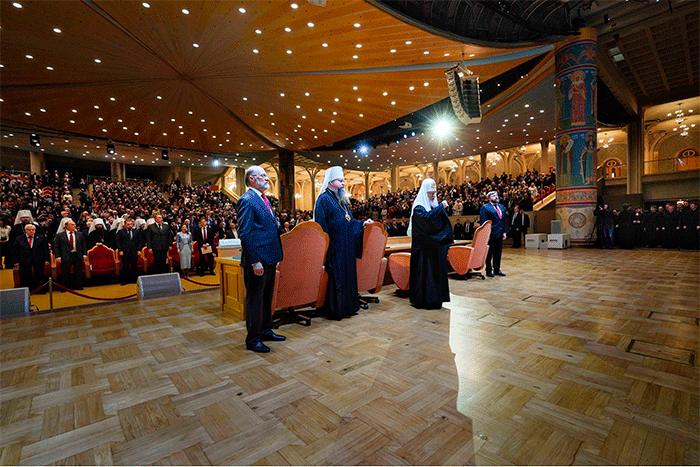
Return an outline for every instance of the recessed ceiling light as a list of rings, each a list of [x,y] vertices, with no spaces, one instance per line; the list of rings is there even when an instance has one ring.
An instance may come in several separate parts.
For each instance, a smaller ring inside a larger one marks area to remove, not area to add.
[[[423,54],[425,55],[429,54],[429,51],[424,51]]]
[[[414,86],[410,86],[409,89],[411,91],[415,89]]]
[[[423,83],[424,87],[425,87],[429,86],[429,82],[425,82]]]
[[[396,101],[392,101],[391,104],[391,105],[395,105],[396,103]]]
[[[359,117],[364,117],[364,114],[360,113],[362,114],[359,114]]]
[[[253,53],[257,54],[258,53],[259,53],[258,49],[253,49]]]
[[[323,47],[328,47],[328,44],[327,43],[323,43],[322,46]]]
[[[117,100],[113,97],[110,97],[111,102],[112,101],[116,101]]]
[[[28,59],[32,59],[35,58],[31,55],[28,54],[24,56]]]
[[[353,55],[352,58],[355,59],[359,58],[358,55]]]
[[[292,50],[287,50],[286,53],[288,54],[292,54]]]
[[[150,4],[146,2],[143,2],[142,5],[146,8],[150,8]]]
[[[159,95],[158,94],[157,99],[161,100],[163,98]]]
[[[60,34],[62,32],[61,29],[57,28],[54,28],[53,31],[58,34]]]
[[[287,32],[291,32],[291,28],[287,27],[286,26],[284,30]]]
[[[290,6],[292,9],[296,9],[298,8],[298,4],[294,3],[291,3]]]
[[[361,25],[360,23],[354,23],[354,27],[358,28],[362,26]]]
[[[241,8],[243,7],[239,8],[239,12],[242,13],[246,13],[246,12],[245,8]]]
[[[336,102],[339,102],[339,98],[334,98],[335,103]]]
[[[262,31],[258,29],[255,30],[256,34],[262,34]]]
[[[181,10],[183,14],[188,15],[190,13],[188,9],[183,9]]]
[[[356,44],[356,48],[362,48],[362,44]]]
[[[21,4],[18,2],[14,2],[13,5],[14,7],[19,9],[23,8],[22,4]]]
[[[362,98],[357,98],[358,103],[359,102],[362,102]]]
[[[42,112],[46,112],[46,110],[42,108],[39,110]]]
[[[307,26],[312,28],[316,25],[312,22],[308,22],[307,25]]]
[[[53,67],[49,66],[47,66],[46,69],[50,71],[53,71],[54,69]]]
[[[285,94],[284,93],[280,93],[281,98],[282,97],[285,97]]]
[[[243,100],[246,101],[249,99],[247,97],[243,97]]]
[[[310,93],[309,92],[305,92],[305,96],[308,96],[306,97],[310,96]]]
[[[396,53],[396,49],[392,49],[391,48],[390,53]]]
[[[412,41],[408,40],[410,41],[406,41],[405,44],[407,45],[411,45],[412,43]]]
[[[93,60],[96,62],[94,63],[98,63],[98,64],[102,62],[100,61],[102,60],[98,59]]]
[[[199,44],[195,43],[193,43],[193,47],[198,48],[199,46]]]
[[[383,96],[387,96],[388,94],[389,93],[385,91],[384,93],[383,91]]]

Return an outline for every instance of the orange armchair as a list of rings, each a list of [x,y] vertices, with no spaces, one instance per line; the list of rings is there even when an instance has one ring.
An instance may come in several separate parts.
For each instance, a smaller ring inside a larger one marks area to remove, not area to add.
[[[175,241],[172,245],[168,250],[167,255],[167,260],[170,272],[173,272],[175,267],[179,267],[180,263],[180,255]]]
[[[404,291],[409,289],[410,285],[410,264],[411,254],[407,252],[392,253],[389,258],[388,263],[390,274],[394,282],[400,290]]]
[[[475,230],[473,240],[471,246],[465,246],[457,245],[451,246],[448,252],[447,258],[450,264],[457,274],[468,277],[472,275],[480,276],[485,281],[485,277],[479,272],[469,272],[472,271],[478,271],[484,267],[489,247],[488,242],[491,231],[491,221],[487,221]]]
[[[363,245],[362,258],[357,259],[356,263],[358,290],[359,293],[368,292],[374,294],[381,291],[388,261],[384,256],[388,236],[381,223],[373,223],[364,227]],[[380,298],[369,296],[360,296],[359,299],[364,310],[368,307],[368,302],[378,303]]]
[[[121,271],[121,263],[119,258],[114,250],[103,245],[97,245],[87,252],[87,264],[86,266],[91,276],[107,277],[109,276],[118,277]]]
[[[200,252],[198,247],[198,243],[197,241],[193,241],[192,246],[192,259],[191,263],[193,268],[195,268],[198,266],[200,259]]]
[[[320,224],[310,221],[298,224],[292,231],[281,236],[282,248],[284,257],[277,267],[272,306],[272,313],[279,309],[287,309],[288,313],[285,317],[285,321],[291,317],[293,321],[302,322],[307,326],[311,325],[310,317],[294,313],[294,309],[309,306],[316,308],[322,306],[325,300],[328,278],[324,265],[330,237],[321,229]],[[276,320],[277,325],[281,320]]]
[[[137,260],[137,267],[140,267],[141,262],[143,262],[143,270],[144,274],[147,274],[150,267],[152,267],[155,261],[154,256],[152,250],[149,250],[147,246],[144,246]]]

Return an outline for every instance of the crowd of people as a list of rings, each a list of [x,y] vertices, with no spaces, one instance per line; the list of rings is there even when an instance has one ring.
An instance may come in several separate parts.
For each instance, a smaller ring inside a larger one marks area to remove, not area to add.
[[[542,195],[551,193],[555,189],[556,179],[555,170],[551,168],[547,173],[541,173],[536,170],[529,170],[522,174],[516,176],[505,174],[491,178],[485,178],[475,182],[467,180],[459,184],[439,184],[437,191],[438,197],[447,201],[446,211],[449,216],[472,215],[478,215],[481,207],[487,201],[486,194],[491,191],[497,191],[501,193],[504,204],[510,213],[517,206],[526,211],[530,211],[535,203],[541,199]],[[411,190],[403,190],[375,195],[362,202],[354,200],[351,204],[351,209],[355,217],[362,218],[371,218],[375,220],[398,219],[404,219],[409,217],[412,203],[420,189],[416,188]]]
[[[659,206],[651,205],[649,209],[645,211],[640,207],[633,208],[626,203],[621,210],[610,209],[608,205],[600,201],[594,213],[597,217],[597,225],[598,243],[600,247],[610,249],[616,246],[626,249],[641,247],[662,247],[668,249],[698,249],[700,240],[700,213],[697,203],[693,201],[680,203],[668,203]]]

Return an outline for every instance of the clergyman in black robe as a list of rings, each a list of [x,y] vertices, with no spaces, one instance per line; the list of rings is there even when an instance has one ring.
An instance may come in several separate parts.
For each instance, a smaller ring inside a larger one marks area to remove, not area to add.
[[[428,177],[422,184],[413,206],[409,229],[409,234],[412,238],[412,242],[410,266],[410,302],[415,308],[438,309],[442,307],[442,303],[450,301],[446,259],[448,247],[453,241],[452,227],[445,208],[446,202],[438,203],[436,197],[436,183]]]
[[[344,185],[344,176],[341,167],[335,166],[327,169],[321,192],[316,201],[314,213],[314,219],[329,236],[329,246],[327,254],[325,267],[329,277],[325,303],[323,307],[323,311],[327,318],[338,320],[349,317],[357,313],[359,309],[358,286],[357,281],[356,258],[361,258],[364,225],[372,222],[371,220],[361,221],[353,218],[345,196]]]

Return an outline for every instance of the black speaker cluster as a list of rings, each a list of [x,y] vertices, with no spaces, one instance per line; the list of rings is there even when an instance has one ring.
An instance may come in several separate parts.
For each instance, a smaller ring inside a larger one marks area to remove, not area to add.
[[[459,65],[445,71],[447,80],[451,103],[454,111],[459,120],[466,125],[481,122],[481,109],[480,98],[479,77],[473,74]]]

